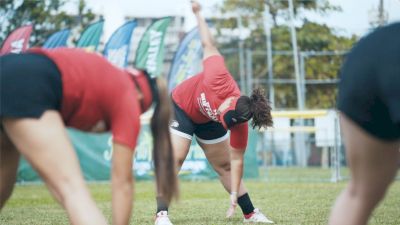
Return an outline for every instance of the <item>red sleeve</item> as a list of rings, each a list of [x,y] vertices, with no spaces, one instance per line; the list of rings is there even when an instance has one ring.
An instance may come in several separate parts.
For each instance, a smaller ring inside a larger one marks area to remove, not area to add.
[[[140,131],[140,109],[138,101],[135,94],[128,92],[125,96],[118,101],[111,112],[110,116],[111,126],[111,130],[113,137],[113,141],[127,146],[132,149],[134,149],[137,143],[137,139]]]
[[[248,125],[246,121],[246,123],[242,123],[235,126],[230,129],[230,144],[233,148],[246,150],[248,139]]]

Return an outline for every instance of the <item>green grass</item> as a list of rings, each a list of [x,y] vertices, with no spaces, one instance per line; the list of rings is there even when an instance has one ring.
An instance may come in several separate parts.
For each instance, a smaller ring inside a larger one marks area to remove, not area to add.
[[[330,209],[336,197],[346,184],[342,182],[337,184],[326,182],[277,182],[247,181],[246,185],[255,206],[259,208],[278,224],[291,225],[305,224],[303,225],[326,224]],[[177,225],[203,225],[242,224],[240,209],[238,209],[234,218],[230,220],[225,219],[225,215],[228,205],[228,196],[218,181],[208,181],[206,182],[181,182],[181,197],[179,203],[174,203],[170,210],[171,220]],[[0,214],[0,225],[49,225],[68,224],[66,214],[51,197],[45,186],[41,185],[18,185],[14,191],[13,195]],[[154,196],[154,185],[150,182],[138,182],[135,187],[136,190],[134,208],[131,224],[154,224],[155,201]],[[396,181],[392,186],[385,200],[375,212],[370,224],[380,224],[389,225],[400,224],[400,182]],[[110,184],[90,184],[90,189],[100,208],[111,222]],[[281,174],[285,172],[272,170],[271,173]]]

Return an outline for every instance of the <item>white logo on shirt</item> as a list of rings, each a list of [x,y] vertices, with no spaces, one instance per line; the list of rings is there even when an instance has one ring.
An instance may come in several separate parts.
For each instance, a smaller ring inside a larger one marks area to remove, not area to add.
[[[217,111],[216,109],[212,110],[210,104],[207,100],[204,92],[200,94],[200,98],[197,99],[199,104],[201,113],[206,116],[213,120],[218,122],[219,121],[217,115]]]

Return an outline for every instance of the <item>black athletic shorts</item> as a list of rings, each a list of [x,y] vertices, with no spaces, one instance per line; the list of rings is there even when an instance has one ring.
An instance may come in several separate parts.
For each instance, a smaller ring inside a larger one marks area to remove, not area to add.
[[[347,57],[341,71],[339,89],[338,108],[342,112],[373,136],[386,140],[395,140],[400,138],[400,23],[396,23],[379,29],[362,39],[354,47]]]
[[[229,135],[226,129],[222,125],[222,124],[214,121],[206,122],[208,123],[198,124],[194,123],[184,111],[177,105],[173,102],[175,118],[171,121],[170,125],[170,129],[171,133],[187,139],[192,140],[193,134],[195,134],[197,141],[206,144],[213,144],[221,142],[227,139]]]
[[[62,86],[61,75],[56,65],[48,58],[42,55],[31,53],[24,53],[22,54],[9,54],[0,57],[0,118],[10,117],[11,118],[40,118],[44,111],[49,110],[60,110],[62,97]]]

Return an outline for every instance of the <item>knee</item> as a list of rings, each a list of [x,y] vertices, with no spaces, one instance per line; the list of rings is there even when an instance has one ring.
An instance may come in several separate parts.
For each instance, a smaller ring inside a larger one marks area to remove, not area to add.
[[[221,163],[216,166],[216,170],[219,175],[223,175],[227,173],[230,173],[231,169],[231,166],[229,161],[227,162]]]
[[[348,193],[351,198],[356,199],[363,202],[363,204],[374,205],[378,203],[385,195],[388,185],[380,184],[379,183],[366,185],[357,185],[350,183],[347,188]]]
[[[85,191],[85,186],[84,182],[77,178],[69,177],[62,177],[56,182],[52,182],[48,180],[46,180],[46,184],[47,183],[50,190],[53,194],[56,199],[62,204],[68,199],[74,196],[75,195],[80,195],[82,191]]]
[[[176,157],[175,159],[176,163],[176,168],[179,170],[182,166],[184,162],[185,158],[180,157]]]

